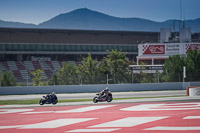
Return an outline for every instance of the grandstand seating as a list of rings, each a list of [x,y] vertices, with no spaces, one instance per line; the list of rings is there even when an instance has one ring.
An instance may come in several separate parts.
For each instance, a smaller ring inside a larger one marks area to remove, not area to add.
[[[17,81],[18,82],[22,82],[28,80],[26,79],[30,80],[32,77],[32,75],[30,75],[30,71],[34,71],[38,69],[42,69],[43,71],[42,75],[44,80],[46,80],[50,79],[55,72],[61,67],[62,62],[56,61],[24,61],[2,61],[4,62],[0,62],[0,71],[8,71],[12,72],[15,77]]]
[[[59,62],[57,61],[52,61],[52,63],[54,70],[58,70],[61,66]]]
[[[51,78],[53,74],[51,70],[44,70],[44,72],[47,78],[50,79]]]
[[[6,70],[6,69],[3,64],[0,63],[0,68],[1,72],[2,70]]]
[[[40,63],[37,61],[32,61],[32,63],[34,67],[35,70],[42,68],[41,67]]]
[[[9,67],[7,62],[5,61],[3,62],[1,62],[1,63],[5,69],[5,70],[9,70]]]
[[[16,78],[17,79],[22,79],[22,76],[19,70],[13,70],[13,72],[12,70],[13,74]]]
[[[30,79],[30,76],[27,70],[20,70],[20,74],[22,75],[22,80],[25,80]],[[16,77],[16,76],[15,75],[15,77]],[[18,80],[19,80],[19,79],[18,78]]]
[[[15,62],[18,70],[25,70],[25,67],[22,62],[18,61]]]
[[[45,61],[45,62],[53,71],[54,68],[51,61]]]
[[[35,70],[33,66],[32,61],[24,61],[25,68],[30,71],[31,70]]]
[[[13,61],[7,61],[7,63],[9,67],[10,70],[18,70],[18,69],[15,62]]]

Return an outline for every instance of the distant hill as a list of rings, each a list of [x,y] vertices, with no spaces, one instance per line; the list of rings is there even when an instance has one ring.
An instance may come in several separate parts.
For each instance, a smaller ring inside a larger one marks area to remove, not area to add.
[[[120,18],[111,16],[85,8],[81,8],[68,13],[61,14],[45,22],[41,23],[38,25],[31,24],[27,24],[15,22],[11,22],[1,21],[0,19],[0,27],[4,27],[31,28],[36,28],[67,29],[71,29],[92,30],[112,30],[131,31],[149,31],[153,32],[160,31],[160,28],[168,28],[173,26],[173,22],[176,21],[176,26],[178,29],[178,20],[169,20],[162,22],[157,22],[145,19],[137,18]],[[193,33],[194,32],[200,32],[200,17],[199,19],[191,20],[186,20],[185,23],[186,27],[191,27]]]
[[[9,27],[22,28],[35,28],[38,26],[33,24],[28,24],[16,22],[12,22],[4,21],[0,20],[0,27]]]

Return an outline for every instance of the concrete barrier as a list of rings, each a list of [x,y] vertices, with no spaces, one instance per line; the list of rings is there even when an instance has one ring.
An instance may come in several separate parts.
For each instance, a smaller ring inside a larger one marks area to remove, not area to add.
[[[189,96],[189,89],[192,88],[197,88],[199,86],[190,86],[186,87],[186,96]]]
[[[193,88],[189,88],[189,96],[200,96],[200,87],[191,87]]]
[[[0,87],[0,95],[12,95],[31,94],[47,94],[51,92],[62,93],[94,93],[98,92],[107,87],[109,87],[112,92],[119,92],[138,91],[150,91],[169,90],[185,90],[187,86],[200,86],[200,82],[191,83],[189,82],[183,82],[185,83],[179,82],[173,82],[169,83],[151,83],[131,84],[112,84],[106,85],[108,84],[90,85],[66,85],[46,86],[33,86],[13,87]]]

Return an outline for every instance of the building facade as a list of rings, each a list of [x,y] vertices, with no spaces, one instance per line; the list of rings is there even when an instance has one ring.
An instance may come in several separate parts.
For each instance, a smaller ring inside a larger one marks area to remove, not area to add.
[[[138,54],[138,44],[148,42],[158,42],[158,32],[141,32],[119,31],[97,31],[75,30],[46,29],[35,29],[13,28],[0,28],[0,71],[9,71],[13,73],[16,78],[17,82],[30,82],[31,76],[29,71],[34,71],[40,68],[43,69],[43,77],[47,80],[62,66],[62,62],[69,62],[75,65],[77,65],[83,57],[87,56],[89,52],[93,58],[100,60],[112,50],[119,50],[126,53],[128,59],[136,61],[136,57]]]

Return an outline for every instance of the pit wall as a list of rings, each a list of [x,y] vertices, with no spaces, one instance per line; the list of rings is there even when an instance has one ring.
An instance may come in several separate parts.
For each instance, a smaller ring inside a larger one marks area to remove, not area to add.
[[[51,92],[62,93],[94,93],[98,92],[107,87],[113,92],[119,92],[138,91],[151,91],[170,90],[186,90],[186,87],[191,86],[200,86],[200,82],[183,82],[185,83],[179,82],[175,82],[171,83],[152,83],[132,84],[112,84],[106,85],[108,84],[90,85],[66,85],[46,86],[33,86],[13,87],[0,87],[0,95],[13,95],[32,94],[47,94]]]

